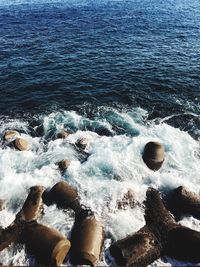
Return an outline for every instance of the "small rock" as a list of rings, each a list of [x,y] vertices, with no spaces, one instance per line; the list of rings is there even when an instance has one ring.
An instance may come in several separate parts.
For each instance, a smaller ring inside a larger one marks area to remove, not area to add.
[[[57,138],[59,139],[63,139],[67,138],[70,134],[71,133],[65,130],[64,130],[62,131],[57,134]]]
[[[8,141],[17,137],[18,135],[19,137],[19,132],[11,130],[7,131],[6,131],[3,138],[5,141]]]
[[[88,139],[83,137],[83,138],[78,139],[77,143],[76,141],[76,146],[84,150],[86,147],[88,143]]]
[[[1,212],[4,208],[5,210],[6,205],[6,201],[4,199],[0,199],[0,210]]]
[[[127,209],[125,208],[129,207],[133,208],[135,204],[134,195],[134,194],[133,190],[130,189],[126,192],[128,193],[125,193],[122,199],[117,201],[117,208],[120,209]]]
[[[69,160],[63,160],[57,163],[58,166],[61,171],[65,171],[69,166],[71,163],[71,161]]]
[[[21,151],[24,151],[29,150],[29,145],[27,141],[25,139],[21,138],[16,138],[14,142],[14,147],[17,149]]]

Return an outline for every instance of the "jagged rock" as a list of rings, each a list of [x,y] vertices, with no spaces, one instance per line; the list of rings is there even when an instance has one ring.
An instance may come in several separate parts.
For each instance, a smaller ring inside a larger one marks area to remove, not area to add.
[[[69,166],[71,164],[71,160],[63,160],[57,163],[57,164],[61,172],[65,171]]]
[[[83,138],[78,139],[77,143],[76,141],[76,146],[79,148],[84,150],[86,147],[88,143],[88,139],[83,137]]]
[[[69,131],[63,130],[57,134],[57,138],[60,139],[64,139],[68,137],[71,133]]]
[[[21,238],[24,243],[25,243],[26,247],[27,250],[33,255],[34,255],[40,264],[51,265],[55,266],[59,266],[64,263],[63,262],[69,251],[71,245],[69,240],[68,240],[56,230],[43,225],[36,222],[32,222],[32,223],[27,224],[25,228],[22,233]]]
[[[181,186],[177,188],[170,193],[167,198],[168,202],[168,206],[170,209],[175,215],[180,214],[188,214],[193,216],[197,218],[198,219],[200,219],[200,194],[197,194],[188,190],[185,187]]]
[[[29,150],[29,148],[30,148],[28,143],[25,139],[21,138],[16,138],[14,142],[14,146],[17,150],[24,151]]]
[[[68,209],[66,208],[71,208],[76,212],[80,211],[81,210],[81,206],[80,204],[78,195],[76,190],[66,182],[62,181],[56,184],[48,191],[49,190],[44,191],[43,195],[42,196],[43,200],[46,205],[50,205],[55,203],[59,208]]]
[[[4,229],[0,229],[0,251],[1,251],[6,248],[11,244],[18,241],[22,230],[22,225],[19,225],[14,223]]]
[[[42,194],[43,194],[45,188],[42,186],[34,186],[30,188],[30,191],[28,197],[27,197],[23,206],[21,210],[16,216],[16,222],[26,221],[28,222],[33,220],[37,220],[41,214],[43,206]]]
[[[19,132],[12,130],[8,130],[10,131],[6,131],[3,137],[4,141],[10,141],[12,139],[17,138],[15,137],[19,136]]]
[[[157,142],[150,142],[145,145],[145,146],[143,154],[143,159],[147,166],[151,169],[155,171],[160,169],[164,161],[164,149],[163,145]]]
[[[0,199],[0,211],[4,209],[5,209],[6,205],[6,201],[4,199]]]
[[[122,199],[117,201],[117,208],[120,209],[127,209],[125,208],[129,207],[133,208],[135,204],[134,194],[133,190],[130,189],[126,192],[128,193],[125,193]]]
[[[153,232],[148,226],[144,226],[144,227],[134,234],[127,237],[123,239],[113,243],[110,247],[110,251],[111,255],[115,258],[116,264],[120,266],[146,266],[148,265],[161,256],[162,246],[161,244]]]
[[[77,215],[74,226],[72,230],[71,240],[72,246],[72,257],[71,259],[73,264],[78,265],[89,265],[94,266],[99,262],[103,243],[104,237],[103,226],[101,222],[97,220],[93,213],[87,213],[87,210],[83,210]]]

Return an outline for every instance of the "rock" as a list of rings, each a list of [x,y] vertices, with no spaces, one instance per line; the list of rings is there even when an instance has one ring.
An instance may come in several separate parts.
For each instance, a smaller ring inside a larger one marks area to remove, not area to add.
[[[0,210],[1,212],[4,208],[5,210],[6,205],[6,201],[4,199],[0,199]]]
[[[145,145],[145,146],[143,154],[143,159],[147,166],[151,169],[155,171],[160,169],[164,161],[164,149],[163,145],[157,142],[150,142]]]
[[[19,132],[11,130],[7,131],[6,131],[3,137],[4,141],[10,141],[12,139],[17,138],[15,137],[19,136]]]
[[[25,151],[29,150],[29,145],[27,141],[25,139],[21,138],[16,138],[14,142],[14,147],[19,150],[21,151]]]
[[[21,233],[22,229],[21,225],[15,224],[15,223],[11,225],[4,229],[0,229],[0,251],[4,250],[6,248],[11,244],[14,242],[18,241]]]
[[[142,228],[137,232],[131,235],[130,235],[123,239],[115,242],[111,245],[109,249],[111,254],[114,258],[117,265],[122,266],[146,266],[150,264],[161,256],[162,246],[161,244],[149,227],[145,226]]]
[[[78,213],[79,218],[76,217],[75,223],[73,228],[72,231],[71,239],[72,247],[72,256],[71,260],[73,264],[78,265],[89,265],[94,266],[99,262],[103,243],[104,237],[103,227],[100,221],[97,220],[93,214],[88,214],[90,215],[83,216]],[[85,211],[81,212],[85,213]]]
[[[57,138],[60,139],[64,139],[68,137],[71,133],[69,131],[63,130],[57,134]]]
[[[174,190],[169,194],[167,199],[169,208],[175,215],[180,214],[188,214],[193,216],[197,218],[198,219],[200,219],[200,194],[196,194],[190,191],[186,188],[182,186],[180,186]]]
[[[71,163],[71,161],[69,160],[63,160],[57,163],[57,164],[61,172],[62,170],[62,172],[65,171],[67,168],[68,170],[68,168]]]
[[[41,264],[56,266],[60,266],[63,262],[69,251],[71,245],[69,240],[68,240],[56,230],[43,225],[36,222],[32,222],[32,223],[27,224],[25,228],[22,233],[22,239],[25,244],[27,249],[30,253],[36,257],[37,261]]]
[[[76,141],[76,146],[79,148],[84,150],[86,147],[88,143],[88,139],[83,137],[83,138],[78,139],[77,143]]]
[[[68,209],[66,208],[71,208],[76,212],[80,211],[82,209],[80,204],[78,195],[75,189],[66,182],[62,181],[63,182],[59,182],[52,187],[48,192],[48,190],[44,191],[43,195],[42,196],[43,200],[46,205],[50,205],[55,203],[59,208]]]
[[[189,262],[196,262],[196,263],[200,262],[200,232],[196,231],[180,225],[177,225],[177,227],[175,227],[169,232],[167,245],[165,251],[166,255],[167,255],[178,260]]]
[[[130,189],[126,192],[128,193],[125,193],[122,199],[123,200],[118,200],[117,203],[117,208],[120,209],[125,209],[129,207],[133,208],[135,204],[134,195],[134,194],[133,190]]]
[[[33,220],[37,220],[41,214],[43,206],[43,204],[42,195],[44,191],[44,187],[42,186],[34,186],[30,188],[30,191],[28,197],[27,197],[23,206],[20,212],[16,215],[16,220],[14,221],[20,223],[18,222],[24,221],[28,222]]]

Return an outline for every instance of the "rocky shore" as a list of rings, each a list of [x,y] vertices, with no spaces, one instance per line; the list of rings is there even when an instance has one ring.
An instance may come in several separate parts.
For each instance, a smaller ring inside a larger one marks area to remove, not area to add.
[[[91,208],[82,205],[78,192],[67,182],[62,180],[49,189],[39,185],[32,186],[27,196],[21,209],[16,215],[15,220],[6,229],[0,228],[0,252],[13,243],[25,244],[27,252],[34,256],[39,264],[59,266],[68,258],[73,265],[90,265],[94,266],[98,264],[102,256],[102,251],[105,235],[104,223]],[[120,266],[147,266],[162,256],[166,255],[176,259],[191,262],[200,262],[200,232],[191,229],[176,222],[180,215],[190,214],[199,220],[200,216],[200,195],[189,191],[186,187],[181,186],[165,195],[153,188],[149,188],[146,193],[146,199],[144,203],[145,209],[145,225],[138,231],[119,240],[113,242],[109,248],[109,252],[115,260],[116,264]],[[74,223],[69,237],[64,236],[56,230],[45,225],[38,223],[38,219],[43,215],[43,209],[44,205],[49,206],[54,204],[60,209],[71,209],[74,213]],[[148,168],[154,171],[158,171],[162,166],[165,159],[165,153],[163,144],[152,141],[145,144],[141,157]],[[21,151],[27,151],[31,149],[31,146],[25,138],[21,136],[19,132],[10,129],[3,134],[2,146]],[[76,143],[71,145],[81,156],[81,162],[87,161],[89,154],[85,149],[90,140],[82,136]],[[122,209],[126,206],[131,206],[133,209],[135,205],[134,192],[134,188],[131,188],[123,198],[116,203],[118,209]],[[57,165],[62,175],[72,163],[68,158],[63,158]],[[64,129],[53,138],[67,138],[71,133]],[[1,199],[0,204],[1,209],[5,209],[7,200]]]

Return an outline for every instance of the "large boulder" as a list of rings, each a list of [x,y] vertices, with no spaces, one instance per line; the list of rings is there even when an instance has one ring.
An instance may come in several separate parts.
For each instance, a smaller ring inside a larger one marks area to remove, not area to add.
[[[164,147],[161,143],[157,142],[150,142],[145,145],[145,146],[143,154],[143,159],[147,166],[151,169],[155,171],[159,170],[161,167],[164,161]]]
[[[73,264],[78,265],[89,265],[94,266],[98,264],[99,262],[102,248],[104,237],[103,225],[102,224],[94,215],[94,214],[87,213],[86,209],[81,211],[76,218],[75,223],[73,228],[72,231],[71,239],[72,247],[71,259]]]
[[[22,240],[25,244],[27,249],[30,253],[36,257],[37,261],[41,264],[49,265],[54,266],[59,266],[64,263],[63,262],[68,253],[71,246],[70,241],[66,239],[63,235],[56,230],[43,225],[36,222],[32,222],[32,223],[27,224],[25,228],[22,233],[22,237],[21,235]]]
[[[62,181],[56,184],[49,190],[44,191],[43,195],[42,196],[43,200],[46,205],[56,204],[59,208],[66,209],[70,208],[77,212],[81,210],[81,205],[79,201],[79,197],[76,190],[66,182]]]

